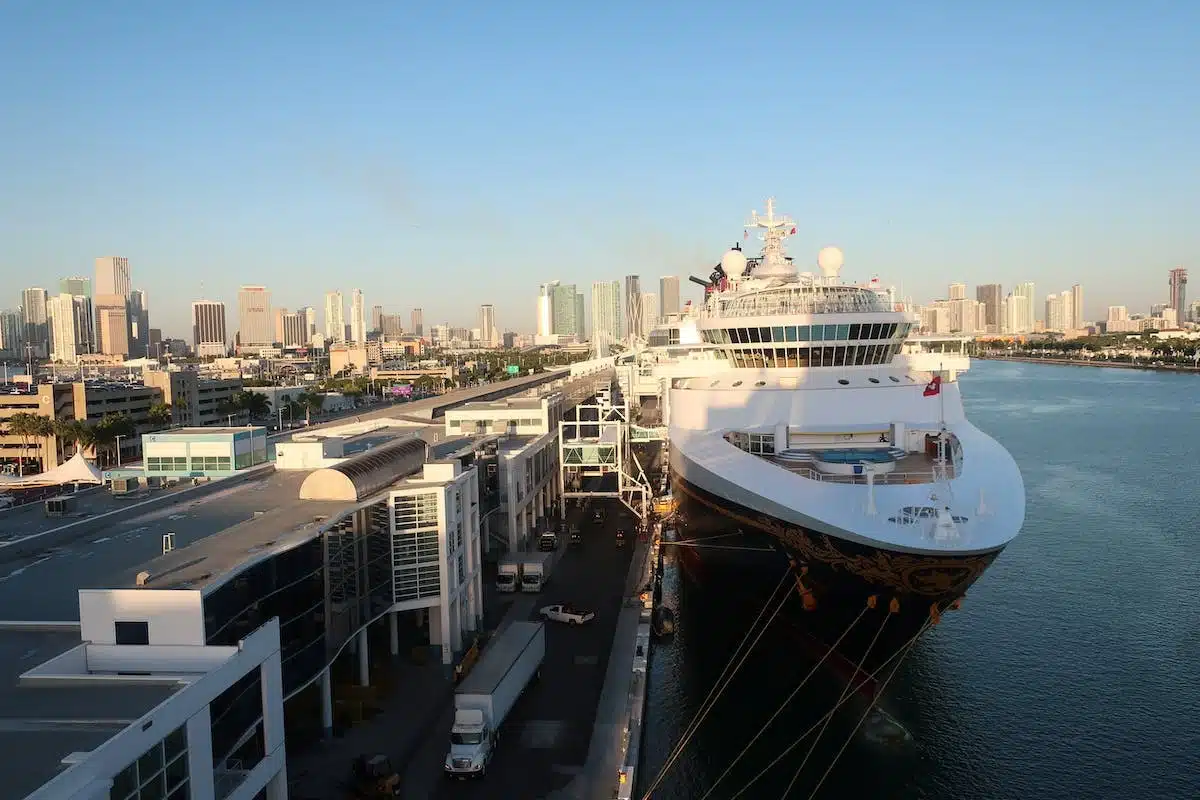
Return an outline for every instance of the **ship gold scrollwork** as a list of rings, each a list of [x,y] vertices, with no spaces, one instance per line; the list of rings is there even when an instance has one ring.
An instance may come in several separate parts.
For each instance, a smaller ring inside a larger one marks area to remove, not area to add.
[[[747,516],[722,507],[685,488],[687,494],[716,511],[736,520],[752,525],[776,537],[802,560],[852,574],[871,584],[890,587],[905,592],[928,596],[961,595],[987,569],[997,553],[957,557],[943,557],[894,553],[873,549],[867,554],[848,553],[839,548],[829,536],[786,524],[769,516],[757,514]]]

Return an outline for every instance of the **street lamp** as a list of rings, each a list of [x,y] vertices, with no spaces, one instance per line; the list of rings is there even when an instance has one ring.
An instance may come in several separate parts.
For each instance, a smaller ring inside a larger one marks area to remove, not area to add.
[[[235,414],[228,414],[227,417],[227,427],[232,427],[232,419],[234,415]]]
[[[278,426],[277,430],[283,430],[282,421],[282,413],[285,407],[283,404],[278,407]],[[292,413],[292,409],[289,403],[286,407],[289,413],[289,427],[293,418]]]
[[[115,435],[116,444],[116,448],[117,468],[121,468],[121,439],[126,437],[122,435]]]

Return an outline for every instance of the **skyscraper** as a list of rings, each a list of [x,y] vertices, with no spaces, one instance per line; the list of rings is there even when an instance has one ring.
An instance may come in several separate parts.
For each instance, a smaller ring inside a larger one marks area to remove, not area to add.
[[[77,334],[82,345],[81,353],[97,353],[96,340],[96,328],[92,296],[91,279],[86,277],[68,277],[60,280],[60,292],[83,300],[83,307],[84,319]]]
[[[1001,324],[1000,309],[1001,301],[1003,297],[1001,284],[985,284],[976,287],[976,301],[983,304],[985,308],[986,331],[990,333],[997,333]]]
[[[595,282],[592,286],[592,339],[598,356],[608,355],[608,347],[622,338],[622,311],[619,281]]]
[[[636,275],[626,275],[625,280],[625,329],[628,336],[644,336],[643,323],[643,309],[641,297],[640,278]]]
[[[583,293],[576,291],[575,298],[575,311],[576,333],[579,340],[582,341],[586,339],[585,302]]]
[[[536,314],[535,335],[541,337],[548,337],[554,333],[554,298],[555,290],[559,285],[559,281],[551,281],[540,286],[536,306]]]
[[[313,307],[306,306],[297,310],[297,314],[302,315],[304,319],[304,346],[309,346],[317,332],[317,310]]]
[[[479,325],[481,341],[485,347],[494,347],[496,344],[497,332],[495,324],[495,319],[494,306],[491,304],[484,304],[480,306]]]
[[[372,307],[371,324],[371,330],[377,332],[381,332],[382,328],[382,322],[381,322],[384,311],[384,307],[381,305],[376,305]]]
[[[680,313],[680,284],[678,276],[665,276],[660,278],[660,289],[661,305],[658,314],[661,318]]]
[[[96,296],[105,295],[116,295],[127,298],[131,291],[131,277],[128,258],[110,256],[95,259],[96,280],[94,287]]]
[[[641,295],[642,303],[642,314],[641,318],[642,330],[640,334],[644,338],[648,338],[651,330],[657,326],[658,321],[659,301],[658,296],[654,293],[645,293]]]
[[[215,357],[224,356],[227,351],[226,316],[224,302],[201,300],[192,303],[193,346],[198,357]]]
[[[960,282],[950,283],[948,290],[949,293],[948,300],[959,300],[966,299],[966,285]]]
[[[149,319],[146,295],[143,290],[131,290],[128,299],[128,314],[130,329],[130,345],[132,357],[140,358],[148,355],[149,331]]]
[[[325,294],[325,337],[328,342],[345,342],[345,324],[343,295],[340,291],[332,291]]]
[[[352,291],[350,326],[351,330],[350,339],[357,344],[365,344],[367,330],[366,326],[365,303],[362,291],[358,288]]]
[[[18,310],[0,310],[0,350],[7,358],[24,358],[24,325],[22,312]]]
[[[1016,304],[1012,311],[1012,320],[1015,326],[1011,333],[1027,333],[1033,331],[1036,322],[1035,305],[1035,282],[1023,282],[1014,287],[1012,297]]]
[[[308,346],[309,338],[306,333],[307,329],[307,321],[305,311],[298,311],[289,315],[286,311],[278,316],[280,330],[278,337],[280,343],[283,348],[292,350]]]
[[[1071,315],[1070,322],[1072,330],[1079,330],[1084,328],[1082,287],[1079,283],[1073,285],[1071,292]]]
[[[31,350],[26,352],[36,358],[46,358],[50,351],[50,335],[47,308],[49,297],[47,289],[35,287],[23,290],[21,295],[24,330],[24,342],[31,346]]]
[[[263,347],[272,345],[274,340],[274,327],[271,315],[270,293],[265,286],[255,285],[241,286],[239,293],[239,330],[241,346],[247,348]]]
[[[583,319],[576,313],[581,305],[578,299],[578,293],[574,284],[560,284],[556,281],[551,284],[551,318],[550,333],[562,336],[574,336],[582,339]]]
[[[1187,270],[1181,267],[1169,270],[1170,305],[1177,311],[1177,320],[1181,322],[1189,319],[1189,310],[1186,298]]]
[[[413,333],[419,337],[423,337],[423,313],[422,308],[418,307],[412,310],[411,315],[411,324]]]

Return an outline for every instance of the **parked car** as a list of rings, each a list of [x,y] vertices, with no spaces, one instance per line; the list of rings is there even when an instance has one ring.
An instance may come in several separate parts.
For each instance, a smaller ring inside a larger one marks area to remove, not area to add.
[[[540,615],[546,620],[566,623],[570,625],[580,625],[592,621],[595,616],[594,612],[577,609],[567,604],[557,604],[544,607],[540,610]]]

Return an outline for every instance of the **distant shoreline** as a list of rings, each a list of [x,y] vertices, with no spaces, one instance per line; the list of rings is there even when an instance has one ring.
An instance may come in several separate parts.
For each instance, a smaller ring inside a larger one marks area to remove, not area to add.
[[[975,355],[971,357],[983,360],[1020,362],[1025,363],[1107,368],[1134,369],[1138,370],[1176,372],[1196,374],[1200,372],[1195,366],[1172,365],[1165,364],[1159,365],[1144,363],[1117,362],[1095,359],[1076,359],[1042,358],[1019,356]]]

